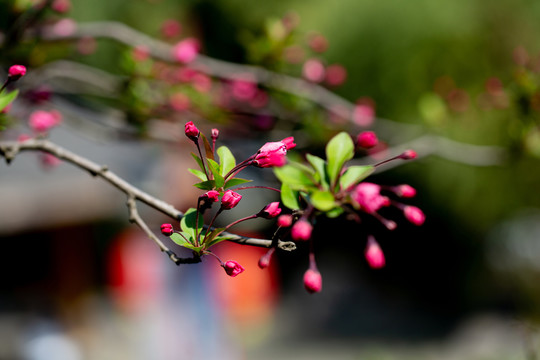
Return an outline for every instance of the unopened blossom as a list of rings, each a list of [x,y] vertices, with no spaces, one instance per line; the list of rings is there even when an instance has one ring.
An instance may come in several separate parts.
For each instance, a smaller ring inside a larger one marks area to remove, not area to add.
[[[324,66],[320,60],[314,59],[309,59],[304,63],[302,71],[303,77],[311,82],[318,83],[324,80],[325,74],[325,70]]]
[[[38,110],[33,112],[30,116],[29,121],[29,125],[32,130],[37,133],[44,133],[48,131],[52,128],[60,123],[62,118],[61,114],[57,111],[50,111],[50,112],[42,110]]]
[[[200,133],[199,129],[196,127],[192,121],[190,121],[185,124],[185,135],[189,138],[194,141],[197,141],[198,138]]]
[[[218,139],[219,135],[219,130],[217,128],[213,128],[211,131],[211,137],[213,141],[216,141]]]
[[[317,33],[313,33],[309,35],[308,44],[309,46],[313,51],[321,53],[326,51],[328,47],[328,41],[324,35]]]
[[[425,221],[425,216],[421,209],[417,207],[413,206],[405,206],[403,210],[405,216],[407,220],[414,224],[418,226],[422,225]]]
[[[148,47],[144,45],[137,45],[132,51],[132,56],[133,60],[137,62],[141,62],[146,60],[150,57],[150,52]]]
[[[365,104],[359,104],[354,107],[353,113],[353,121],[358,125],[363,127],[367,127],[373,124],[375,117],[375,111],[373,107],[369,105]]]
[[[236,207],[242,198],[242,195],[238,194],[239,193],[232,191],[234,190],[227,190],[223,195],[221,204],[222,208],[228,210],[233,208]]]
[[[196,58],[199,52],[200,46],[198,39],[193,38],[186,38],[175,45],[173,49],[173,55],[176,60],[182,63],[188,63],[192,61]]]
[[[312,232],[313,228],[311,224],[307,220],[303,219],[300,219],[292,226],[291,231],[291,235],[293,239],[298,241],[299,240],[305,241],[309,239],[310,239]]]
[[[365,250],[365,257],[370,267],[375,269],[379,269],[385,266],[385,259],[384,254],[378,243],[376,241],[372,235],[368,239],[367,244]]]
[[[69,0],[54,0],[51,5],[51,8],[55,11],[62,14],[68,12],[71,8],[71,1]]]
[[[13,65],[9,68],[8,73],[8,77],[13,81],[17,80],[26,74],[26,67],[22,65]]]
[[[172,224],[167,223],[163,223],[160,228],[163,235],[168,236],[172,235],[174,231],[173,228]]]
[[[219,200],[219,192],[215,190],[210,190],[203,194],[202,197],[211,201],[216,202]]]
[[[406,184],[396,186],[392,187],[392,191],[397,195],[400,197],[407,198],[411,198],[415,196],[416,194],[416,189],[411,186]]]
[[[292,225],[293,218],[292,215],[286,214],[288,215],[283,215],[279,216],[277,221],[277,225],[281,227],[288,227]]]
[[[409,150],[411,149],[405,151],[397,157],[401,158],[399,159],[407,160],[411,160],[416,158],[417,157],[417,153],[413,150]]]
[[[333,86],[337,86],[341,85],[345,82],[347,75],[346,69],[341,65],[339,64],[334,64],[332,65],[331,65],[326,68],[325,81],[328,85]]]
[[[357,137],[357,145],[361,147],[367,149],[371,148],[377,145],[378,143],[378,139],[376,135],[373,131],[365,131],[360,133]]]
[[[258,217],[262,217],[268,219],[274,218],[276,217],[280,214],[282,210],[279,206],[279,202],[273,202],[264,207],[257,215]]]
[[[205,74],[197,72],[193,76],[191,80],[192,85],[194,89],[201,93],[207,93],[211,90],[212,86],[212,81],[210,77]]]
[[[228,260],[222,265],[224,269],[228,276],[235,277],[245,271],[245,269],[237,262],[233,260]]]
[[[295,146],[293,137],[289,137],[277,142],[269,142],[264,145],[259,149],[254,158],[253,165],[263,168],[270,167],[279,167],[285,165],[286,161],[286,157],[287,149],[292,148]]]
[[[308,269],[305,273],[303,278],[304,284],[305,289],[310,293],[316,293],[321,291],[322,289],[322,277],[319,271],[315,269]]]
[[[354,189],[351,194],[351,197],[354,202],[359,205],[361,209],[368,213],[374,213],[384,206],[388,206],[390,203],[388,198],[380,194],[381,189],[379,185],[367,182],[363,182],[358,185]]]
[[[263,269],[268,267],[269,265],[274,252],[275,252],[275,247],[272,247],[259,259],[258,264],[259,268]]]
[[[162,35],[166,38],[172,38],[177,36],[180,35],[181,31],[181,23],[176,20],[172,19],[168,19],[163,22],[163,23],[161,27],[161,31]]]
[[[231,81],[231,92],[234,97],[239,100],[245,101],[250,100],[256,95],[258,89],[254,79],[250,76],[245,76],[243,77],[239,77]]]
[[[172,108],[177,111],[184,111],[190,108],[191,102],[189,98],[186,94],[178,92],[179,93],[174,93],[170,95],[169,99],[169,103]]]

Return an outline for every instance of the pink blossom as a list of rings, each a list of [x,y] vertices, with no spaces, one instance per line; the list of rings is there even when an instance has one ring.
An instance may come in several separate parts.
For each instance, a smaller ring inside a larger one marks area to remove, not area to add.
[[[407,160],[411,160],[416,158],[417,157],[417,153],[413,150],[410,149],[405,151],[397,157],[401,158],[399,159]]]
[[[309,36],[308,43],[309,47],[314,51],[320,53],[324,52],[327,50],[328,46],[328,42],[326,38],[322,35],[318,33],[313,33]]]
[[[161,228],[161,233],[166,236],[171,236],[173,233],[174,232],[172,224],[167,223],[163,223],[165,224],[162,224],[160,228]]]
[[[375,240],[373,236],[369,236],[367,244],[365,250],[365,257],[370,267],[375,269],[379,269],[385,266],[385,257],[383,252],[379,245]]]
[[[232,94],[236,99],[244,101],[250,100],[255,97],[258,89],[255,80],[252,76],[248,76],[242,75],[236,79],[231,82],[231,90]]]
[[[216,141],[218,139],[219,135],[219,130],[217,128],[213,128],[211,131],[211,137],[213,141]]]
[[[180,35],[181,31],[181,24],[176,20],[172,19],[168,19],[163,22],[163,23],[161,27],[161,32],[164,38],[172,38],[177,36]]]
[[[194,141],[197,141],[200,132],[197,127],[196,127],[192,121],[189,121],[189,122],[185,124],[185,135],[189,138]]]
[[[258,264],[259,268],[263,269],[268,267],[270,263],[272,256],[275,251],[276,247],[272,247],[259,259]]]
[[[215,190],[211,190],[202,195],[202,197],[203,197],[210,200],[214,202],[217,202],[219,199],[219,192]]]
[[[363,127],[367,127],[373,124],[375,116],[375,112],[373,107],[369,105],[365,104],[359,104],[355,106],[353,113],[353,121],[358,125]]]
[[[415,196],[416,194],[416,189],[407,184],[404,184],[393,187],[392,190],[397,195],[404,198],[411,198]]]
[[[326,69],[326,76],[325,80],[328,85],[333,86],[337,86],[341,85],[345,82],[347,75],[346,69],[341,65],[339,64],[335,64],[328,66]]]
[[[320,60],[314,59],[309,59],[304,63],[303,68],[303,74],[304,78],[312,82],[318,83],[324,80],[325,70],[324,66]]]
[[[184,83],[192,81],[193,77],[198,73],[196,70],[186,67],[181,67],[183,68],[178,69],[175,74],[175,78],[179,81]]]
[[[282,210],[279,206],[279,202],[273,202],[269,204],[264,208],[257,214],[258,217],[262,217],[268,219],[274,218],[278,216],[281,212]]]
[[[362,182],[355,188],[351,194],[352,200],[358,204],[361,208],[363,210],[368,213],[374,213],[384,206],[388,206],[390,202],[388,198],[380,194],[380,186],[375,184],[366,182]]]
[[[405,206],[404,210],[404,214],[408,221],[409,221],[415,225],[419,226],[423,224],[425,221],[425,216],[421,209],[417,207],[413,206]]]
[[[357,142],[359,146],[366,149],[371,148],[377,145],[378,143],[378,139],[376,135],[373,131],[364,131],[359,134],[357,138]]]
[[[287,214],[288,215],[283,215],[279,216],[277,221],[277,225],[281,227],[288,227],[292,225],[293,218],[292,216]]]
[[[278,142],[269,142],[262,146],[258,151],[255,156],[253,163],[253,165],[259,167],[263,168],[270,167],[279,167],[285,165],[286,161],[286,157],[287,149],[294,148],[296,145],[293,137],[288,137]]]
[[[188,63],[194,60],[197,56],[199,52],[200,48],[200,44],[198,40],[194,38],[186,38],[175,45],[173,49],[173,55],[176,60],[182,63]]]
[[[52,4],[51,3],[51,8],[55,11],[59,13],[65,13],[69,11],[71,7],[71,3],[70,0],[54,0]]]
[[[291,231],[291,235],[294,240],[305,240],[303,241],[310,239],[312,232],[313,227],[312,226],[308,221],[304,219],[300,219],[292,226]]]
[[[303,278],[304,284],[305,289],[310,293],[317,293],[321,291],[322,289],[322,277],[319,271],[312,269],[308,269],[305,273]]]
[[[13,81],[17,80],[22,77],[26,74],[26,67],[22,65],[13,65],[9,68],[8,73],[9,78]]]
[[[177,111],[184,111],[190,108],[190,102],[191,104],[189,97],[183,93],[175,93],[169,96],[169,103],[172,108]]]
[[[77,23],[72,19],[67,18],[63,18],[55,23],[53,26],[52,31],[54,34],[65,37],[72,35],[75,31],[77,27]]]
[[[31,128],[34,132],[40,133],[44,133],[48,131],[52,128],[57,125],[61,122],[61,115],[59,112],[55,111],[48,112],[43,110],[39,110],[33,112],[30,116],[29,120],[29,124]]]
[[[294,142],[294,137],[286,137],[288,138],[284,138],[281,142],[285,144],[288,151],[289,150],[293,148],[297,146],[296,145]]]
[[[235,192],[231,190],[226,190],[222,198],[222,202],[221,204],[222,208],[228,210],[233,208],[236,207],[242,198],[242,196],[236,192]]]
[[[245,269],[237,262],[233,260],[228,260],[230,261],[227,261],[222,265],[224,269],[228,276],[235,277],[245,271]]]

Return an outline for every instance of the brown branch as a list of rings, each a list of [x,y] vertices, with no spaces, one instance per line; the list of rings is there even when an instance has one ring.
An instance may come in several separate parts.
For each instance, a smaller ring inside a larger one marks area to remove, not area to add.
[[[140,217],[136,209],[135,201],[139,201],[172,218],[177,220],[181,220],[184,214],[173,206],[135,187],[109,170],[106,166],[98,164],[89,160],[45,139],[32,139],[21,142],[11,141],[0,141],[0,156],[3,156],[8,164],[22,151],[40,151],[49,153],[84,170],[88,171],[92,176],[100,177],[128,196],[128,208],[130,211],[130,220],[138,225],[150,238],[156,242],[162,251],[166,252],[175,263],[185,263],[189,260],[179,258],[157,238]],[[268,247],[272,246],[272,240],[252,238],[228,233],[221,234],[227,236],[228,240],[241,244],[264,247]],[[278,247],[284,250],[290,251],[296,248],[294,242],[278,241]]]

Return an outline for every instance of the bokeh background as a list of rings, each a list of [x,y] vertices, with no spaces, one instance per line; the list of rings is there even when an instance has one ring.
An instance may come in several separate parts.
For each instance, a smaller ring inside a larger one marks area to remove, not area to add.
[[[370,181],[390,185],[409,183],[419,191],[411,203],[422,208],[428,218],[421,228],[398,220],[398,229],[390,233],[369,219],[359,227],[344,221],[320,220],[314,237],[318,264],[324,280],[323,292],[311,296],[303,290],[302,277],[308,263],[305,245],[292,253],[279,253],[270,269],[261,272],[256,264],[264,250],[231,244],[220,244],[219,255],[240,261],[248,270],[237,278],[228,278],[211,258],[196,266],[174,266],[135,226],[128,223],[124,197],[108,185],[64,163],[54,169],[42,168],[34,154],[22,154],[12,165],[0,164],[0,237],[2,241],[0,303],[0,359],[498,359],[535,359],[539,356],[540,274],[540,130],[539,126],[540,2],[531,0],[375,1],[364,0],[251,2],[232,0],[184,1],[162,0],[105,1],[72,0],[69,13],[51,17],[51,22],[67,17],[79,23],[116,20],[158,39],[163,21],[174,18],[183,26],[180,38],[191,35],[201,40],[203,54],[230,62],[255,64],[301,78],[301,66],[276,62],[269,49],[275,23],[292,12],[299,22],[294,41],[304,43],[316,32],[325,36],[329,49],[315,56],[327,64],[342,64],[348,72],[344,85],[330,89],[350,102],[369,99],[379,119],[372,125],[391,148],[428,134],[431,140],[418,143],[420,159],[375,174]],[[109,168],[133,183],[183,210],[192,205],[197,192],[189,190],[194,178],[184,170],[192,165],[188,141],[160,142],[141,136],[111,136],[110,126],[101,122],[104,113],[83,113],[96,104],[67,90],[54,92],[48,104],[66,111],[64,125],[52,132],[51,139]],[[331,117],[319,115],[319,108],[290,100],[299,119],[296,123],[286,117],[254,131],[238,130],[239,119],[201,123],[202,128],[220,127],[225,142],[235,151],[248,151],[291,131],[299,144],[299,150],[319,153],[332,131],[324,130]],[[95,40],[93,51],[77,51],[64,42],[43,45],[38,41],[4,49],[2,68],[19,61],[36,68],[53,60],[68,59],[119,75],[128,73],[122,46],[109,40]],[[368,233],[374,233],[386,254],[387,266],[380,270],[369,269],[362,255]],[[110,106],[126,112],[133,125],[144,119],[144,112],[125,99]],[[273,199],[270,195],[243,203],[240,212],[256,211]],[[266,223],[260,223],[238,231],[267,238],[272,232]],[[142,212],[154,229],[167,220],[148,208]],[[24,131],[26,119],[21,115],[21,123],[0,134],[4,140]],[[0,14],[4,45],[11,14],[7,9]],[[3,1],[3,9],[28,6],[24,1]],[[271,181],[271,172],[252,174],[261,181]],[[15,105],[15,114],[25,114],[25,104]],[[151,96],[151,87],[133,93]],[[360,127],[342,125],[353,135]],[[181,130],[185,118],[178,116],[176,125]],[[61,80],[51,85],[64,90]],[[398,212],[386,215],[399,219]]]

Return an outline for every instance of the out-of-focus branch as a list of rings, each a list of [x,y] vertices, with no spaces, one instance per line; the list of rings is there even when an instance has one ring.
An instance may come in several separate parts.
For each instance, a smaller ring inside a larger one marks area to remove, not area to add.
[[[128,208],[130,212],[130,220],[138,225],[150,238],[156,242],[162,251],[166,252],[171,259],[178,264],[183,263],[198,262],[192,258],[184,259],[179,258],[156,237],[139,215],[136,206],[136,201],[140,201],[170,217],[180,221],[184,214],[173,206],[135,187],[109,170],[106,166],[100,165],[89,160],[45,139],[31,139],[22,142],[10,141],[0,141],[0,156],[4,157],[8,164],[22,151],[40,151],[49,153],[63,160],[73,164],[95,176],[100,177],[114,186],[119,190],[128,196]],[[272,240],[251,238],[228,233],[221,234],[227,236],[228,240],[242,244],[255,246],[268,247],[272,246]],[[278,248],[289,251],[295,249],[295,244],[291,242],[278,241]]]

